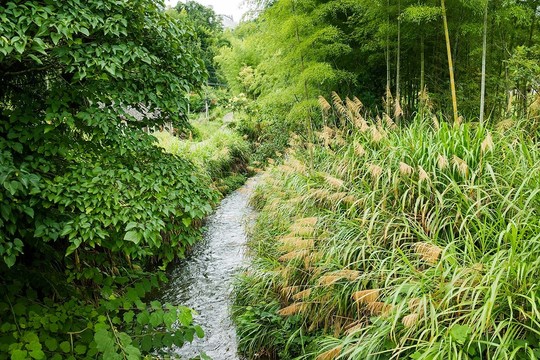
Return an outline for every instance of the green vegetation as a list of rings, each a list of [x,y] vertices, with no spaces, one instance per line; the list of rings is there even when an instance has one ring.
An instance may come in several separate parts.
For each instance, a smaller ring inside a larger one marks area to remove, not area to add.
[[[199,167],[201,173],[206,173],[213,181],[220,193],[224,195],[238,187],[245,182],[246,177],[249,173],[248,166],[251,148],[250,144],[237,133],[219,121],[212,121],[200,120],[192,123],[193,131],[190,138],[181,140],[167,132],[158,132],[153,134],[159,139],[159,145],[168,152],[190,160]]]
[[[539,103],[539,1],[349,0],[253,0],[260,14],[228,35],[230,45],[222,48],[216,58],[232,90],[248,99],[243,109],[247,119],[238,127],[262,148],[267,158],[284,154],[284,165],[271,169],[252,201],[260,211],[251,242],[253,263],[236,285],[234,317],[238,327],[240,350],[250,358],[265,357],[284,359],[535,359],[540,357],[537,288],[540,221]]]
[[[177,305],[144,302],[145,297],[166,278],[160,271],[199,239],[202,221],[219,198],[209,177],[189,160],[165,153],[156,144],[156,139],[142,130],[146,127],[171,123],[178,129],[186,128],[187,93],[198,89],[207,76],[192,26],[183,19],[165,14],[162,5],[152,0],[127,1],[69,0],[65,1],[0,1],[0,234],[0,359],[50,359],[77,358],[136,359],[155,354],[203,335],[199,327],[192,324],[191,310]]]
[[[292,131],[304,137],[325,122],[316,101],[319,94],[328,98],[333,90],[345,96],[357,95],[374,114],[384,112],[393,118],[398,124],[411,122],[416,113],[427,107],[437,114],[454,114],[450,80],[454,79],[458,115],[468,119],[484,119],[528,118],[539,124],[539,92],[538,1],[504,1],[486,0],[446,1],[447,43],[440,0],[331,0],[279,0],[275,1],[254,1],[262,11],[256,20],[242,24],[228,36],[229,46],[222,47],[216,59],[233,92],[245,94],[253,103],[250,107],[249,123],[272,124],[262,128],[258,135],[260,143],[281,144],[280,153],[286,142],[282,134]],[[449,75],[449,59],[452,63],[453,77]],[[269,150],[266,157],[276,157]]]
[[[259,16],[225,33],[215,12],[191,0],[166,10],[163,0],[1,0],[0,15],[0,359],[140,359],[165,355],[171,348],[205,335],[185,306],[148,301],[166,278],[163,270],[178,259],[200,238],[203,221],[222,196],[244,182],[252,165],[283,163],[270,169],[252,201],[260,211],[250,244],[254,263],[236,283],[234,317],[238,326],[240,351],[250,357],[317,359],[540,359],[539,289],[540,219],[540,31],[540,0],[248,0]],[[188,121],[211,109],[207,120]]]
[[[335,96],[334,111],[344,110],[344,127],[324,127],[313,143],[296,143],[290,151],[287,161],[269,172],[252,201],[261,212],[254,228],[250,246],[254,254],[252,266],[239,280],[236,289],[235,317],[240,337],[240,349],[250,357],[265,354],[273,358],[332,359],[535,359],[539,356],[538,296],[540,221],[540,146],[532,141],[522,124],[506,121],[487,127],[474,123],[452,126],[434,116],[417,117],[408,127],[398,128],[390,118],[365,120],[363,111],[350,100],[348,107]]]

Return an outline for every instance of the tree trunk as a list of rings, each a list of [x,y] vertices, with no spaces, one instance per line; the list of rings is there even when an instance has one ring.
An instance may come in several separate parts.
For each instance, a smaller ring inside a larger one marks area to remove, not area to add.
[[[422,31],[421,38],[421,64],[420,85],[420,92],[424,93],[425,89],[425,36],[423,32]]]
[[[451,47],[449,33],[447,18],[446,13],[445,1],[441,0],[441,4],[443,20],[444,29],[446,42],[447,52],[449,70],[451,93],[452,98],[453,114],[454,124],[458,124],[458,115],[457,96],[456,92],[454,76],[454,72]]]
[[[398,30],[397,47],[396,70],[396,91],[395,108],[396,106],[395,117],[396,123],[399,123],[401,114],[401,100],[400,77],[400,72],[401,50],[401,20],[400,16],[401,8],[401,0],[398,0]]]
[[[486,71],[487,45],[487,36],[488,10],[489,0],[486,0],[486,3],[484,11],[484,18],[483,41],[482,63],[481,84],[481,89],[480,112],[480,118],[479,120],[480,124],[484,124],[485,102],[485,93]]]
[[[386,112],[390,117],[391,105],[390,101],[391,87],[391,80],[390,57],[390,43],[389,26],[390,24],[389,13],[387,13],[387,23],[388,29],[387,27],[386,50],[386,69],[387,73],[386,94]],[[389,10],[390,2],[391,1],[387,0],[387,11]]]

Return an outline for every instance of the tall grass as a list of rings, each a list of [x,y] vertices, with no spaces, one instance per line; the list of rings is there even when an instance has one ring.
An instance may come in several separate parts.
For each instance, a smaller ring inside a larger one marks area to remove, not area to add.
[[[316,143],[300,145],[290,151],[287,163],[270,171],[252,199],[261,212],[255,225],[250,246],[255,256],[251,267],[237,282],[234,314],[239,330],[241,350],[251,357],[264,353],[284,359],[538,359],[540,353],[540,148],[518,124],[487,127],[468,123],[455,126],[433,119],[417,118],[407,127],[397,128],[390,119],[364,120],[358,108],[354,111],[339,110],[343,125],[339,128],[324,128]]]
[[[224,194],[234,189],[244,182],[248,172],[248,165],[251,149],[250,143],[233,130],[228,128],[218,121],[211,121],[199,120],[192,123],[194,130],[192,136],[187,139],[181,139],[165,131],[153,133],[158,140],[158,144],[168,152],[188,159],[199,166],[215,183],[219,191]]]

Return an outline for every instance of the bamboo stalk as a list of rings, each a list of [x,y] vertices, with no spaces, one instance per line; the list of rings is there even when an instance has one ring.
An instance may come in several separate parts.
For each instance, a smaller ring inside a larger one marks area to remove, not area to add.
[[[453,111],[454,124],[458,124],[459,122],[457,98],[456,91],[454,75],[454,68],[453,64],[451,47],[449,33],[447,18],[446,13],[445,0],[441,0],[441,5],[443,20],[446,44],[449,69],[450,82],[452,99]]]

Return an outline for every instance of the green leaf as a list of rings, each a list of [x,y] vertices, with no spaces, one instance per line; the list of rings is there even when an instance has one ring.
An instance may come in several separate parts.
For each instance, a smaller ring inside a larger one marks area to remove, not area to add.
[[[14,44],[15,50],[20,54],[22,54],[24,51],[26,46],[26,42],[23,42],[21,41]]]
[[[10,268],[15,264],[16,260],[16,256],[14,254],[10,254],[12,255],[2,257],[4,258],[4,260],[5,264]]]
[[[68,341],[64,341],[59,344],[59,347],[62,352],[67,353],[71,352],[71,346],[69,342]]]
[[[131,323],[133,320],[135,315],[133,311],[129,311],[125,313],[124,312],[123,318],[125,323]]]
[[[142,238],[142,236],[139,232],[135,231],[129,231],[125,234],[124,239],[124,240],[133,242],[134,243],[138,245]]]
[[[50,34],[51,39],[54,45],[57,45],[62,37],[62,34],[53,32],[53,33]]]
[[[139,225],[135,222],[129,222],[126,226],[125,230],[126,232],[132,230],[132,229],[137,227]]]
[[[26,360],[28,357],[28,352],[25,350],[13,350],[11,354],[11,360]]]
[[[168,327],[166,328],[171,328],[173,324],[177,321],[177,317],[175,313],[171,311],[164,314],[163,319],[164,324]]]
[[[58,347],[58,343],[56,339],[52,338],[49,338],[45,340],[44,343],[47,349],[52,352],[56,351]]]
[[[162,324],[163,320],[163,313],[160,311],[154,311],[150,316],[150,323],[153,327],[157,327]]]
[[[34,350],[29,353],[29,354],[31,358],[38,360],[45,359],[45,353],[41,350]]]
[[[133,345],[129,345],[124,348],[124,349],[126,356],[128,360],[137,360],[141,359],[142,356],[140,350],[134,346]]]
[[[95,332],[94,337],[94,341],[96,342],[96,346],[98,350],[104,353],[109,352],[115,352],[115,343],[112,335],[108,330],[101,328]]]
[[[451,338],[454,340],[458,343],[462,345],[464,344],[467,338],[470,331],[471,330],[469,326],[465,325],[458,325],[456,324],[451,327],[450,332]]]
[[[149,323],[150,317],[148,311],[145,310],[143,311],[137,315],[137,323],[141,325],[146,325]]]
[[[197,337],[202,338],[204,337],[204,332],[201,326],[197,325],[194,326],[194,327]]]
[[[75,353],[76,353],[80,355],[85,354],[87,350],[87,347],[85,345],[81,344],[77,344],[74,349]]]

